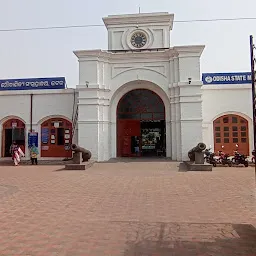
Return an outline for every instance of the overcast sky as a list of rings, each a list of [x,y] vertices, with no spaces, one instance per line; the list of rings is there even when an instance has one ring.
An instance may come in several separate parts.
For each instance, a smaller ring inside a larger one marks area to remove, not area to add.
[[[79,25],[94,24],[103,24],[102,17],[113,14],[137,13],[139,5],[142,12],[167,12],[175,14],[175,20],[187,20],[204,19],[225,18],[256,17],[256,0],[151,0],[130,0],[126,1],[114,0],[0,0],[0,29]],[[4,32],[0,32],[0,79],[13,78],[65,76],[69,87],[74,87],[78,82],[78,62],[72,50],[93,49],[107,49],[107,30],[103,27],[81,28],[51,30]],[[256,42],[256,20],[244,21],[205,22],[185,23],[175,23],[172,34],[171,41],[172,46],[182,45],[205,44],[206,48],[202,56],[201,67],[202,72],[223,72],[250,71],[249,40],[249,35],[254,33]]]

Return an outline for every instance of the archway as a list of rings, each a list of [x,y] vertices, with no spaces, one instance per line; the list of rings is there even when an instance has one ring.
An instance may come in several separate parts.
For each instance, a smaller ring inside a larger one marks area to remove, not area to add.
[[[218,118],[213,122],[214,137],[214,147],[215,151],[222,150],[232,155],[235,149],[237,144],[239,152],[244,154],[249,155],[249,138],[248,121],[244,118],[238,115],[234,114],[230,114],[228,115],[224,115]],[[224,149],[221,147],[224,146]]]
[[[56,118],[50,118],[44,121],[41,125],[41,157],[70,157],[72,156],[72,152],[70,149],[70,143],[72,143],[72,123],[66,119],[64,118],[58,118],[54,117]]]
[[[21,120],[17,118],[10,118],[4,122],[2,128],[2,157],[11,157],[10,151],[10,147],[12,143],[15,140],[25,154],[25,123]]]
[[[166,136],[165,113],[165,107],[163,102],[159,95],[152,91],[147,89],[134,89],[125,94],[120,100],[117,107],[117,157],[146,156],[151,156],[166,155]]]

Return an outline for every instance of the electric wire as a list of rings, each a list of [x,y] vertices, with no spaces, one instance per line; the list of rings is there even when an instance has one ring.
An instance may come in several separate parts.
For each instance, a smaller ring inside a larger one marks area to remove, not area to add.
[[[103,27],[106,25],[102,24],[87,24],[83,25],[77,25],[57,26],[40,27],[22,28],[16,28],[4,29],[0,29],[0,32],[7,32],[26,31],[44,30],[63,29],[82,28],[99,27]],[[240,17],[236,18],[222,18],[208,19],[204,19],[184,20],[175,20],[172,22],[177,23],[185,23],[204,22],[214,22],[231,21],[235,21],[252,20],[256,20],[256,17]]]

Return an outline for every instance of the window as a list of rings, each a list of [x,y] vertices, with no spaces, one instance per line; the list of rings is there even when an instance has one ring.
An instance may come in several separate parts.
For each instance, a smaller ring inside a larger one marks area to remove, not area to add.
[[[247,142],[247,138],[242,138],[241,141],[242,143],[246,143]]]
[[[238,123],[238,118],[236,117],[232,117],[232,123]]]
[[[221,133],[218,132],[214,135],[216,135],[216,137],[221,137]]]
[[[131,91],[124,95],[122,99],[119,101],[117,109],[117,115],[118,119],[130,119],[125,115],[129,114],[133,114],[133,118],[131,119],[150,119],[157,118],[161,114],[163,115],[159,118],[164,119],[162,116],[166,117],[165,116],[165,108],[163,102],[159,96],[153,92],[149,90],[145,89],[137,89]],[[158,115],[154,116],[151,115],[156,113],[158,113]]]
[[[229,133],[225,132],[227,133],[224,133],[224,137],[229,137]]]
[[[221,143],[221,139],[220,138],[216,138],[216,143]]]
[[[224,127],[224,131],[229,131],[229,127]]]
[[[237,126],[233,126],[232,129],[234,131],[238,131],[238,127]]]
[[[233,138],[233,143],[238,143],[238,138]]]
[[[224,143],[229,143],[229,138],[224,138]]]
[[[220,131],[220,127],[215,127],[215,131]]]
[[[233,132],[233,137],[238,137],[238,132]]]
[[[241,126],[241,131],[246,131],[246,129],[247,131],[246,126]]]
[[[228,117],[224,117],[226,118],[223,118],[223,123],[228,123],[229,122],[229,118]]]
[[[246,137],[247,135],[247,133],[245,132],[241,132],[241,137]]]

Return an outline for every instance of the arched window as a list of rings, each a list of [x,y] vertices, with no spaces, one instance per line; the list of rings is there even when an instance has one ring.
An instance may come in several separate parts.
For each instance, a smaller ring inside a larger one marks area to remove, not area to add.
[[[165,107],[163,102],[161,98],[157,94],[152,91],[145,89],[137,89],[129,92],[122,97],[119,102],[117,109],[117,119],[122,119],[145,120],[165,120]]]
[[[214,147],[215,151],[222,150],[226,153],[233,154],[233,152],[236,148],[236,145],[238,145],[238,151],[244,154],[249,155],[249,140],[248,121],[244,118],[238,115],[229,114],[231,115],[225,115],[218,118],[213,122],[214,136]],[[222,149],[222,145],[224,148]]]

